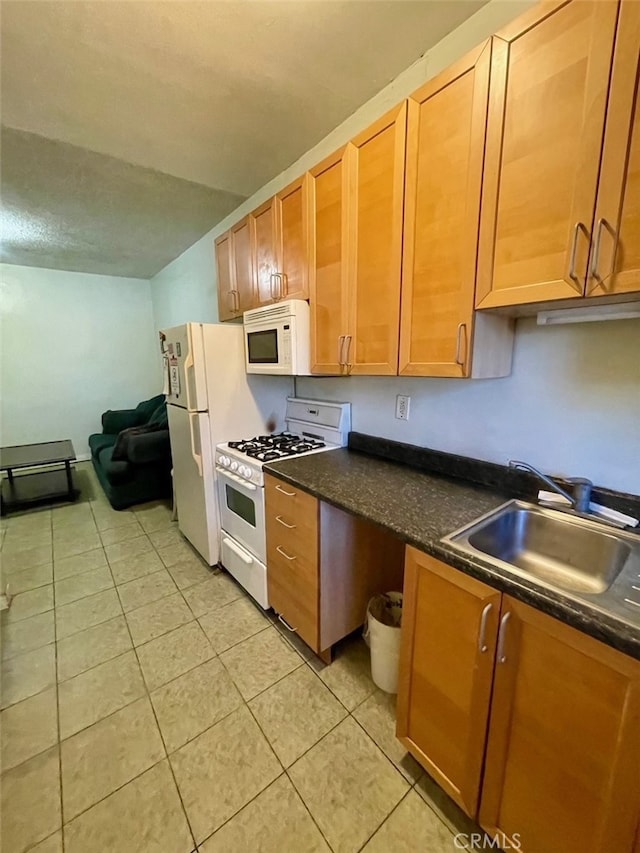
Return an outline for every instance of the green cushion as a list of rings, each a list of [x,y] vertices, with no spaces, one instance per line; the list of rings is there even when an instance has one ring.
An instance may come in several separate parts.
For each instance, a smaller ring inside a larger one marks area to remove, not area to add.
[[[92,453],[92,456],[97,458],[102,449],[113,446],[118,436],[114,434],[94,434],[89,437],[88,443]]]
[[[131,464],[127,461],[115,461],[112,459],[113,447],[107,447],[100,451],[98,455],[98,461],[105,474],[106,478],[111,484],[115,485],[124,483],[131,479]]]
[[[168,426],[168,417],[166,408],[166,404],[164,402],[155,409],[148,421],[148,425],[155,425]]]
[[[146,419],[142,422],[146,422],[154,413],[159,406],[165,402],[165,398],[164,395],[160,394],[140,403],[136,407],[136,411],[142,413]]]

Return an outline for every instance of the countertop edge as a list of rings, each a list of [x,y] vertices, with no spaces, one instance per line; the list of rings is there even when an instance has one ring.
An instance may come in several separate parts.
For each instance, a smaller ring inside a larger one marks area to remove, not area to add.
[[[267,464],[263,467],[266,473],[301,489],[323,501],[392,533],[405,543],[446,563],[454,568],[491,586],[557,619],[635,659],[640,660],[640,631],[637,637],[620,635],[620,631],[635,630],[632,626],[605,612],[574,601],[556,593],[514,576],[507,576],[489,564],[457,551],[438,539],[433,541],[418,541],[393,525],[361,512],[350,505],[310,485],[308,481]],[[496,493],[496,508],[511,497]]]

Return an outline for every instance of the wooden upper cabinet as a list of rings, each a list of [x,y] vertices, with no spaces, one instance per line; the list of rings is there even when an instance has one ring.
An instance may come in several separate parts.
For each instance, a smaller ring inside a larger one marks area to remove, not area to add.
[[[231,232],[229,231],[215,239],[215,252],[217,275],[218,320],[223,321],[232,319],[236,316],[235,309],[236,303],[232,275],[232,259]]]
[[[501,846],[533,853],[561,850],[565,853],[603,853],[632,850],[640,811],[640,662],[635,660],[530,607],[504,595],[491,709],[491,716],[479,823],[491,834],[504,833],[513,843]]]
[[[587,295],[593,296],[640,291],[640,4],[635,0],[623,0],[620,11],[614,58],[596,213],[596,221]]]
[[[251,237],[252,243],[254,285],[255,307],[273,302],[277,298],[274,275],[276,271],[276,211],[275,198],[271,198],[257,209],[250,214],[249,219],[252,231]]]
[[[599,167],[618,3],[593,0],[553,0],[534,7],[494,37],[484,172],[476,305],[481,308],[519,304],[581,296],[585,291]]]
[[[350,143],[349,280],[349,317],[345,358],[348,372],[356,374],[396,375],[398,367],[398,344],[400,300],[406,120],[406,101],[384,116]]]
[[[241,316],[243,312],[252,308],[255,304],[252,250],[252,241],[250,217],[247,216],[231,229],[232,269],[232,278],[235,290],[235,308],[234,317]]]
[[[348,196],[348,169],[346,161],[346,146],[309,171],[310,215],[310,251],[309,284],[311,315],[311,372],[323,374],[341,374],[343,370],[343,354],[348,325],[347,260]]]
[[[291,184],[275,196],[277,245],[277,257],[275,291],[278,299],[301,299],[305,300],[309,298],[308,278],[309,254],[308,243],[309,239],[308,228],[309,215],[308,184],[308,176],[306,175]]]
[[[410,97],[408,104],[407,152],[404,223],[404,248],[399,370],[400,374],[454,377],[470,375],[479,215],[491,51],[491,43],[487,42],[428,83]]]
[[[397,713],[397,736],[437,782],[469,816],[475,816],[478,804],[490,701],[501,594],[496,590],[409,546],[406,551],[403,616]]]

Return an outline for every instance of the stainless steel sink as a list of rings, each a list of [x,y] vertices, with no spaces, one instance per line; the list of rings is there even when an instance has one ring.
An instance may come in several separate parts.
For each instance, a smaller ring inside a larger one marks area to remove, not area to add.
[[[615,598],[634,623],[640,616],[640,535],[608,527],[600,522],[519,501],[512,501],[444,538],[443,542],[462,552],[478,557],[514,574],[526,577],[540,584],[568,593],[575,598],[592,600],[615,589]]]

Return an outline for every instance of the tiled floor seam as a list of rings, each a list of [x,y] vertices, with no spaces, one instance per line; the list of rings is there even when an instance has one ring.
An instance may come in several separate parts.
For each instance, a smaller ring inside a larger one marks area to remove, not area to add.
[[[146,693],[164,750],[165,756],[162,760],[166,760],[168,765],[181,806],[195,850],[197,846],[195,838],[195,834],[176,778],[171,760],[170,760],[163,732],[158,719],[152,698],[144,677],[144,673],[134,641],[125,614],[125,623],[140,670]]]
[[[62,750],[60,712],[59,686],[58,675],[58,635],[57,622],[55,612],[55,582],[53,595],[54,605],[54,617],[53,621],[54,633],[55,680],[57,727],[58,770],[59,774],[60,825],[61,845],[62,853],[64,853],[65,848],[64,829],[64,810],[63,787],[62,760]]]
[[[389,813],[363,843],[355,853],[359,853],[363,850],[376,834],[392,816],[404,801],[408,795],[412,792],[413,788],[411,786],[400,799],[398,802]]]

